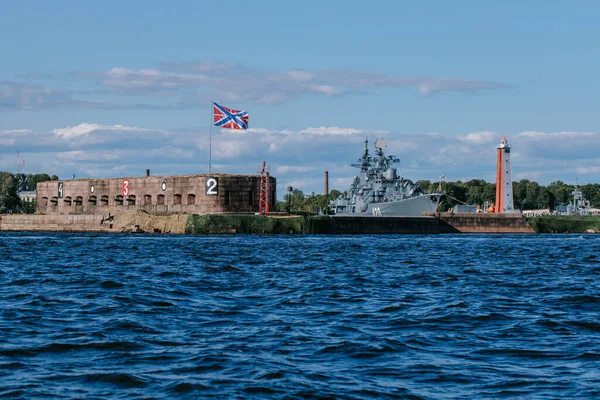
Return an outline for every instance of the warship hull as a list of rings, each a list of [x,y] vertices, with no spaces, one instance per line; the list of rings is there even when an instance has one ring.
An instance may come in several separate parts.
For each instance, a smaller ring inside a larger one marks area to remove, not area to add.
[[[388,216],[393,217],[406,216],[411,217],[422,216],[422,213],[429,213],[436,212],[438,205],[443,198],[443,194],[430,194],[395,201],[391,201],[379,203],[370,203],[364,213],[356,209],[353,213],[351,207],[347,207],[349,212],[340,212],[333,215],[335,216]]]

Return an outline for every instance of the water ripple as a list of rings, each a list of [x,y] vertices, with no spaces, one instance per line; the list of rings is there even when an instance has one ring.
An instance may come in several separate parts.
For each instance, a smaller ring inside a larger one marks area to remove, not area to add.
[[[155,398],[194,397],[243,398],[389,398],[418,399],[528,397],[537,398],[596,398],[600,396],[599,293],[600,236],[565,235],[301,236],[199,236],[68,234],[0,234],[0,397],[17,398],[46,397],[91,398],[126,397]]]

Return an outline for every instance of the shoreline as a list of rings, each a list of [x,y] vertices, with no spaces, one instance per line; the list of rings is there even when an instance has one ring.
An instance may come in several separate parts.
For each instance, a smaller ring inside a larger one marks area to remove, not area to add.
[[[600,216],[547,216],[527,218],[519,214],[431,213],[418,217],[325,216],[280,215],[265,217],[253,214],[153,214],[138,210],[119,212],[112,214],[0,214],[0,231],[86,232],[111,233],[157,233],[180,234],[377,234],[436,234],[455,233],[508,234],[559,233],[600,233]]]

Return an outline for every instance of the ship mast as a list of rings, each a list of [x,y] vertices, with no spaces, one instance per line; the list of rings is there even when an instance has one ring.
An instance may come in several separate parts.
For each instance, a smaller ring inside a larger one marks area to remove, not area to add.
[[[365,141],[365,149],[362,157],[358,159],[359,163],[355,163],[351,164],[351,166],[359,168],[361,168],[361,171],[367,171],[371,164],[371,157],[369,156],[368,145],[368,138],[366,138]]]

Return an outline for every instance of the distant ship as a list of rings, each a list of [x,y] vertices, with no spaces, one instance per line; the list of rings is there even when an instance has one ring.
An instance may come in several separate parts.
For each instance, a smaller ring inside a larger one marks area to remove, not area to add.
[[[397,157],[385,155],[386,142],[383,138],[375,140],[375,157],[370,157],[368,149],[368,138],[365,142],[365,149],[362,157],[358,159],[359,163],[350,165],[361,169],[360,176],[355,176],[350,189],[330,204],[330,210],[333,215],[346,216],[352,215],[361,216],[421,216],[423,212],[436,212],[439,204],[445,197],[445,193],[425,193],[421,187],[412,184],[399,175],[393,164],[401,162]]]

